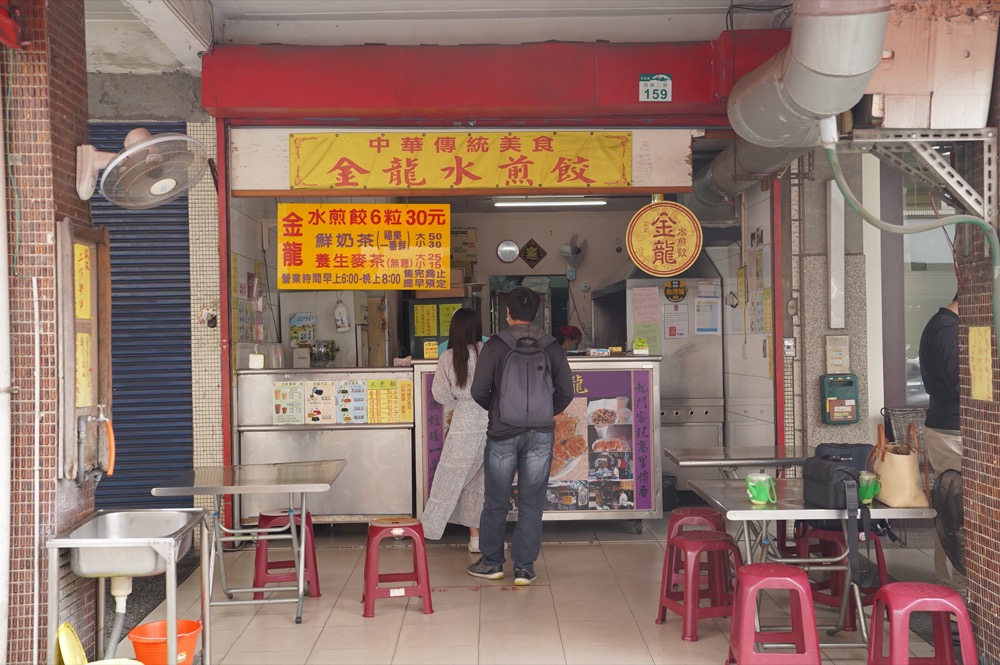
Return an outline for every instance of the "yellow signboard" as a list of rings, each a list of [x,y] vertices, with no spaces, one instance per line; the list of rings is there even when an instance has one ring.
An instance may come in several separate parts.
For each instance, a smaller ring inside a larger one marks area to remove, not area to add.
[[[74,243],[74,270],[75,318],[89,320],[93,318],[92,309],[92,300],[91,283],[92,279],[91,264],[91,246],[81,243]]]
[[[381,290],[446,290],[450,288],[450,207],[446,204],[403,204],[307,203],[278,205],[278,288],[284,290],[334,290],[375,288]]]
[[[342,191],[455,189],[526,190],[545,188],[581,189],[631,186],[632,136],[628,131],[423,132],[414,130],[389,132],[337,132],[289,135],[290,189],[329,189]]]
[[[634,215],[627,229],[627,250],[632,261],[645,272],[655,276],[668,277],[680,274],[692,266],[702,250],[703,236],[700,224],[692,212],[682,205],[672,202],[657,202],[645,206]]]
[[[971,397],[978,400],[993,401],[992,379],[993,369],[992,349],[990,336],[991,328],[987,326],[969,326],[969,359],[971,386]]]

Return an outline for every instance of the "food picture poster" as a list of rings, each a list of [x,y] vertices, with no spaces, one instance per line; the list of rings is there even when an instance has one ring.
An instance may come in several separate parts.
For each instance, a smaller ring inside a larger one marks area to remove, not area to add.
[[[650,371],[575,371],[573,377],[574,397],[568,408],[555,418],[553,458],[545,510],[648,510],[652,508],[652,481],[650,397]]]

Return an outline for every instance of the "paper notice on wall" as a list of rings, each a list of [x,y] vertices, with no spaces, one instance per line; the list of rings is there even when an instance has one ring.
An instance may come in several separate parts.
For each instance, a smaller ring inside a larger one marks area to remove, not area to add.
[[[721,284],[714,282],[699,282],[697,286],[697,297],[708,298],[721,298]]]
[[[712,334],[716,335],[721,334],[721,300],[717,297],[697,297],[695,304],[695,334],[704,335]]]
[[[430,305],[415,305],[413,309],[414,313],[414,336],[419,337],[438,337],[437,305],[432,304]]]
[[[689,338],[689,307],[687,304],[671,303],[663,307],[663,339]]]
[[[969,358],[971,385],[971,398],[980,400],[993,401],[992,379],[993,373],[993,364],[990,333],[992,328],[984,326],[970,326],[969,331]]]
[[[641,287],[632,289],[633,324],[656,324],[658,320],[659,290],[657,287]],[[649,335],[648,338],[656,337],[658,335]],[[637,336],[644,336],[637,333]]]

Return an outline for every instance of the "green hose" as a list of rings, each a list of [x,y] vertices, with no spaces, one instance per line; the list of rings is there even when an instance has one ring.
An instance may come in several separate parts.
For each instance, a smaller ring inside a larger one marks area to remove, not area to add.
[[[995,340],[1000,340],[1000,241],[994,228],[983,219],[967,215],[954,215],[923,224],[907,227],[886,223],[866,210],[853,194],[846,183],[834,145],[824,143],[824,148],[837,185],[851,208],[867,222],[882,231],[901,235],[928,231],[950,225],[969,223],[976,225],[982,230],[989,246],[992,269],[992,300],[993,320]]]

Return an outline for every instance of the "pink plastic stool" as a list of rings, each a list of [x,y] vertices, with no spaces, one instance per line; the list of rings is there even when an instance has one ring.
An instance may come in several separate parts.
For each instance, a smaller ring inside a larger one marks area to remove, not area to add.
[[[726,663],[736,662],[740,665],[820,665],[822,657],[818,641],[818,634],[810,584],[807,574],[798,567],[783,564],[762,563],[744,565],[737,572],[736,590],[730,634],[728,657]],[[791,631],[760,631],[756,630],[757,596],[759,591],[784,589],[789,591],[789,600]],[[755,651],[755,645],[759,643],[793,643],[796,653]]]
[[[734,567],[738,570],[742,564],[741,554],[732,537],[722,531],[688,530],[679,533],[668,541],[656,623],[661,625],[665,620],[668,609],[682,616],[682,639],[686,641],[698,641],[697,623],[702,618],[729,616],[733,597],[728,588],[728,555],[732,554]],[[679,561],[683,569],[683,588],[680,592],[673,589],[674,585],[681,582],[681,574],[676,572],[670,562]],[[706,553],[705,572],[706,589],[701,588],[703,566],[701,560],[701,553]],[[709,600],[709,606],[701,606],[699,601],[705,597]]]
[[[253,586],[262,587],[269,583],[296,581],[295,562],[291,560],[268,561],[268,540],[258,540],[256,545]],[[304,541],[298,544],[304,548],[305,564],[305,579],[308,593],[312,598],[321,596],[317,567],[311,514],[306,511]],[[282,527],[288,525],[288,510],[273,510],[261,512],[258,517],[258,529]],[[297,512],[295,516],[295,525],[301,525],[302,515]],[[263,600],[263,592],[254,592],[254,600]],[[283,570],[287,572],[272,573],[271,570]]]
[[[683,530],[688,530],[688,527],[704,527],[711,531],[725,532],[725,520],[722,513],[714,509],[706,507],[681,507],[671,510],[668,522],[667,542]],[[674,560],[673,565],[675,573],[681,573],[683,569],[680,560]],[[665,566],[668,565],[669,559],[665,559]]]
[[[422,525],[419,520],[411,518],[386,518],[372,521],[369,525],[365,555],[364,586],[362,600],[364,604],[363,617],[373,617],[375,600],[381,598],[418,596],[422,598],[423,614],[433,613],[432,601],[429,580],[426,549]],[[379,545],[382,540],[390,537],[395,539],[408,538],[412,539],[413,558],[413,570],[407,572],[379,574]],[[416,582],[415,586],[400,586],[380,587],[379,583]]]
[[[845,553],[846,547],[843,530],[831,530],[815,528],[805,525],[798,539],[796,557],[805,558],[811,553],[816,553],[823,557],[835,557]],[[836,608],[841,606],[843,593],[850,587],[845,584],[847,574],[843,571],[831,571],[825,580],[811,582],[814,602]],[[878,572],[878,583],[872,586],[860,587],[862,606],[872,606],[877,590],[889,582],[884,554],[879,538],[873,533],[868,536],[874,547]],[[845,619],[844,629],[850,631],[857,630],[857,614],[852,603]],[[864,548],[865,544],[862,540],[859,547]]]
[[[952,641],[949,615],[955,615],[960,639],[960,649],[964,665],[979,665],[969,614],[959,593],[945,586],[926,583],[895,582],[885,585],[876,593],[872,616],[871,635],[867,665],[903,665],[919,663],[925,665],[956,665]],[[909,657],[909,632],[910,614],[914,612],[930,612],[933,629],[934,653],[932,657]],[[888,611],[888,656],[883,655],[884,639],[884,623]]]

